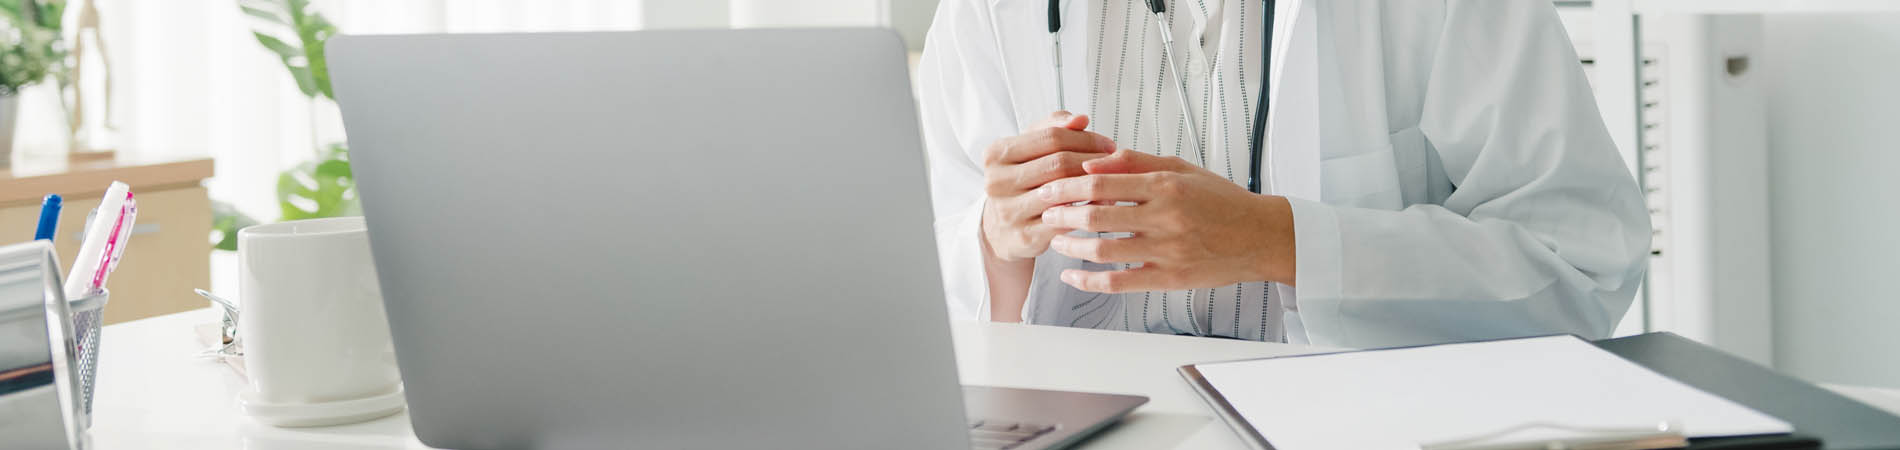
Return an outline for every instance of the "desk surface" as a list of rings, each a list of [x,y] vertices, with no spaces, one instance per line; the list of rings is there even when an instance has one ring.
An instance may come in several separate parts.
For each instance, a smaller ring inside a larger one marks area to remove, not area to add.
[[[1088,449],[1240,449],[1244,447],[1175,374],[1174,367],[1191,363],[1312,352],[1322,349],[1303,346],[1006,324],[958,322],[953,325],[961,380],[967,384],[1138,394],[1152,399],[1125,421],[1082,445]],[[223,364],[192,358],[200,348],[190,327],[217,319],[210,310],[196,310],[105,327],[92,437],[98,448],[194,449],[203,448],[288,449],[357,449],[426,448],[414,438],[405,413],[365,423],[325,428],[275,428],[253,422],[240,412],[234,398],[245,382]],[[1900,415],[1900,391],[1863,388],[1836,388],[1846,394]]]

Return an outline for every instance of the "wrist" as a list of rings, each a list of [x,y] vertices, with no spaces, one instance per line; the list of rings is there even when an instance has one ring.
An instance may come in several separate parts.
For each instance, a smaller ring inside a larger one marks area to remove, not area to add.
[[[1002,263],[1020,264],[1026,261],[1033,262],[1036,255],[1031,255],[1024,257],[1016,257],[1001,251],[992,239],[997,234],[992,234],[991,220],[992,216],[990,209],[985,208],[978,227],[978,242],[984,257],[987,261]]]
[[[989,222],[989,215],[986,213],[981,220],[978,232],[978,243],[985,261],[1001,263],[1012,261],[996,250],[996,246],[992,243],[991,238],[992,234]]]
[[[992,250],[986,236],[987,229],[979,228],[978,243],[981,250],[988,293],[989,320],[995,322],[1020,322],[1022,313],[1028,293],[1028,285],[1033,274],[1034,266],[1034,258],[1018,261],[1011,261],[997,256]]]

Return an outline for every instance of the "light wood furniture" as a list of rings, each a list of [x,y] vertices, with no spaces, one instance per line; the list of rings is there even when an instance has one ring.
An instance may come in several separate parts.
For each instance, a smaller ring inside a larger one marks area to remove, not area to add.
[[[0,171],[0,244],[30,240],[36,227],[42,198],[47,194],[58,194],[64,197],[56,244],[62,266],[70,270],[89,211],[97,207],[106,188],[114,180],[127,182],[138,199],[139,213],[131,242],[107,286],[112,293],[104,315],[108,324],[206,307],[207,302],[193,294],[192,288],[209,287],[211,205],[202,181],[214,174],[212,159],[197,159],[144,162],[120,160],[21,162]]]

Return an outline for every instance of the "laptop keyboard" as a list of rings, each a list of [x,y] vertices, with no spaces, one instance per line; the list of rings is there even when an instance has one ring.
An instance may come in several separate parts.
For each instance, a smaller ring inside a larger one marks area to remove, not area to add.
[[[970,432],[972,447],[979,450],[1006,450],[1018,448],[1022,444],[1054,430],[1056,426],[1011,421],[989,420],[977,420],[970,423]]]

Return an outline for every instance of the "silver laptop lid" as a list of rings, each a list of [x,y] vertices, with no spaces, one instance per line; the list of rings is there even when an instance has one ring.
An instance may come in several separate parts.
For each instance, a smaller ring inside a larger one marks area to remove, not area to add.
[[[962,408],[934,246],[919,131],[901,44],[894,33],[878,30],[709,30],[555,34],[343,36],[330,41],[330,61],[416,435],[429,445],[454,448],[967,448]]]

